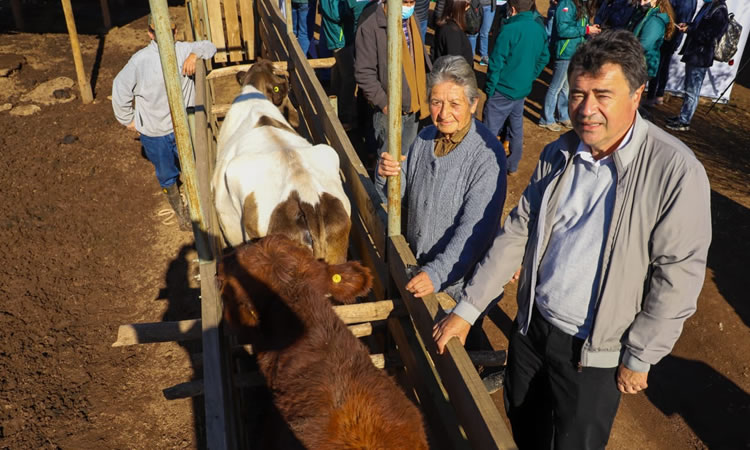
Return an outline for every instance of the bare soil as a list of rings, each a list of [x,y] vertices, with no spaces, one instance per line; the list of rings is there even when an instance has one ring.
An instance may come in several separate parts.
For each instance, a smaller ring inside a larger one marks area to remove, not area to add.
[[[35,1],[36,13],[26,17],[28,33],[0,32],[0,68],[16,67],[0,78],[0,275],[0,449],[164,449],[205,447],[201,400],[165,400],[161,389],[201,377],[201,368],[192,364],[190,355],[200,352],[200,345],[165,344],[112,348],[119,324],[196,318],[200,312],[192,235],[180,231],[154,176],[152,165],[142,156],[138,140],[114,120],[109,99],[112,81],[132,53],[146,44],[145,21],[148,5],[110,2],[115,28],[102,35],[98,1],[84,1],[75,9],[85,66],[94,89],[95,103],[83,106],[76,86],[59,88],[57,101],[37,102],[28,95],[45,82],[62,77],[77,80],[58,2]],[[673,353],[651,370],[649,390],[623,399],[609,444],[612,449],[750,448],[750,296],[745,286],[750,245],[750,91],[746,86],[736,86],[730,104],[705,115],[707,107],[701,106],[689,132],[679,134],[706,166],[712,185],[714,237],[697,315],[689,319]],[[538,80],[526,106],[524,157],[518,174],[510,178],[505,214],[516,204],[542,147],[559,135],[536,127],[549,73]],[[496,348],[505,348],[510,323],[515,314],[514,289],[484,325]],[[657,125],[680,108],[679,98],[653,109]],[[6,6],[0,5],[0,30],[10,28],[11,17]],[[40,110],[28,116],[14,115],[29,107],[35,104]],[[183,22],[183,8],[173,8],[173,15]],[[499,409],[503,411],[501,394],[494,394]]]

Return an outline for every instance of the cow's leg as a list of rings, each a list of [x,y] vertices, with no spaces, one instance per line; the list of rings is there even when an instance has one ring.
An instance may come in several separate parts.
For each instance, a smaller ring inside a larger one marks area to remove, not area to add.
[[[243,213],[242,222],[245,235],[243,240],[247,241],[261,237],[258,228],[258,212],[257,203],[255,199],[255,194],[252,192],[246,196],[243,203]]]

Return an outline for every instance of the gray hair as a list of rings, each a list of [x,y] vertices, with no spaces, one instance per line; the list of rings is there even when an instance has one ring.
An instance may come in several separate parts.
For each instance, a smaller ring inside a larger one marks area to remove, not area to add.
[[[470,105],[479,97],[476,78],[473,69],[462,56],[447,55],[439,58],[433,64],[432,70],[429,74],[427,82],[427,93],[429,99],[433,87],[438,84],[449,81],[463,87]]]

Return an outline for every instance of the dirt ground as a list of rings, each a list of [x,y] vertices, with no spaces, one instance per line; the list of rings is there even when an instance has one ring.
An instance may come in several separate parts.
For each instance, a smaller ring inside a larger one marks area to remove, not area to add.
[[[27,17],[27,33],[12,32],[7,4],[0,3],[0,70],[0,100],[0,394],[0,449],[152,449],[203,448],[202,403],[198,400],[165,400],[161,390],[201,376],[201,368],[192,364],[190,355],[200,351],[200,345],[165,344],[112,348],[120,324],[196,318],[200,313],[192,235],[180,231],[162,194],[150,163],[142,156],[138,140],[115,121],[108,98],[113,78],[134,52],[146,44],[145,21],[147,1],[127,5],[110,1],[115,27],[102,35],[98,1],[74,2],[85,67],[94,88],[95,102],[86,106],[80,102],[69,43],[57,2],[35,1],[36,13]],[[622,399],[609,447],[615,449],[750,448],[750,296],[745,286],[750,246],[750,89],[737,85],[730,104],[705,115],[706,106],[700,108],[690,132],[679,134],[706,166],[712,186],[714,237],[697,314],[689,319],[673,353],[652,369],[646,392]],[[550,73],[543,73],[526,105],[524,157],[518,174],[510,179],[506,213],[515,205],[543,146],[558,135],[535,126]],[[515,306],[512,289],[485,327],[497,348],[504,348]],[[673,99],[653,111],[656,124],[679,109],[680,99]],[[175,7],[172,14],[182,20],[183,11]],[[501,395],[494,396],[502,412]]]

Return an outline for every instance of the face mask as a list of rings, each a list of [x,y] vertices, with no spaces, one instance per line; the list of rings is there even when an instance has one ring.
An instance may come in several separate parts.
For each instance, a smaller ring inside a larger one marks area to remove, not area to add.
[[[412,15],[414,11],[415,7],[413,6],[408,7],[402,5],[402,20],[406,20],[410,18]]]
[[[705,3],[710,3],[713,1],[711,0],[704,0]]]

